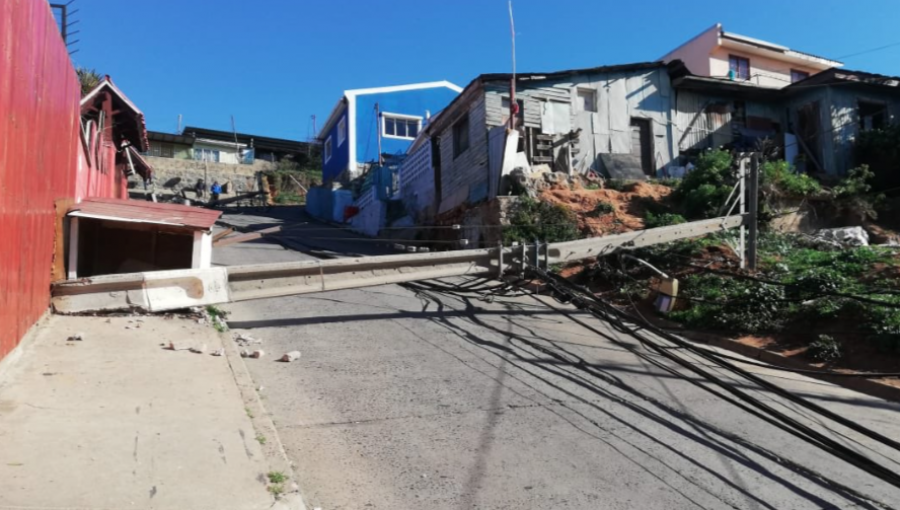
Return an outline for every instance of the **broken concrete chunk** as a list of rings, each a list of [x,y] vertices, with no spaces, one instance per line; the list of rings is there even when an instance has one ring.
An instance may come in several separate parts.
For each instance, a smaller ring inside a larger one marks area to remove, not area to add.
[[[860,226],[848,227],[818,230],[814,235],[815,238],[823,241],[829,244],[836,244],[843,248],[847,248],[869,246],[869,237],[867,232]]]
[[[240,356],[244,358],[246,358],[250,357],[250,352],[245,349],[242,349],[240,352]]]
[[[184,344],[172,342],[170,341],[167,348],[169,350],[177,351],[182,350],[187,350],[191,347]]]
[[[249,346],[255,344],[261,344],[262,340],[258,339],[246,334],[241,333],[234,336],[235,342],[240,346],[244,347]]]
[[[301,351],[292,351],[283,355],[278,361],[285,362],[292,362],[301,358]]]
[[[205,353],[207,349],[207,345],[205,344],[200,345],[202,346],[196,347],[191,347],[190,350],[191,352],[200,354]]]
[[[262,358],[265,354],[266,353],[262,350],[254,350],[250,355],[251,358],[255,358],[256,359]]]
[[[221,348],[217,350],[212,352],[211,355],[214,356],[223,356],[224,354],[224,350],[225,349]]]
[[[83,341],[85,337],[85,333],[81,332],[78,332],[73,335],[69,336],[66,341]]]

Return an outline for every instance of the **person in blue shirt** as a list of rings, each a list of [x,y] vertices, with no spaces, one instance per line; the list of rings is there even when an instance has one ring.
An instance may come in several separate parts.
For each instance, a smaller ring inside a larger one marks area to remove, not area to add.
[[[210,189],[212,202],[218,200],[220,195],[222,191],[222,186],[217,182],[219,181],[214,181]]]

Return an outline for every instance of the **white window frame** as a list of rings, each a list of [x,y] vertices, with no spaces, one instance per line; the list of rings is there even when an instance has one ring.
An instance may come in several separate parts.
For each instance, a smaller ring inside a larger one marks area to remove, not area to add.
[[[418,125],[417,130],[417,136],[421,132],[423,117],[412,115],[399,114],[387,112],[382,112],[380,120],[382,137],[388,139],[407,140],[405,141],[415,140],[416,137],[412,137],[392,135],[386,134],[386,122],[387,118],[402,120],[412,120],[417,121]]]
[[[346,141],[347,135],[346,117],[341,118],[338,124],[338,130],[337,134],[338,138],[338,147],[342,146],[345,141]]]
[[[580,87],[576,89],[576,111],[595,113],[599,111],[598,104],[598,95],[596,89]],[[592,109],[588,110],[584,108],[584,104],[583,95],[590,95],[592,102]]]
[[[333,150],[332,143],[332,138],[330,135],[326,140],[324,144],[323,150],[325,157],[324,162],[327,163],[331,159]]]

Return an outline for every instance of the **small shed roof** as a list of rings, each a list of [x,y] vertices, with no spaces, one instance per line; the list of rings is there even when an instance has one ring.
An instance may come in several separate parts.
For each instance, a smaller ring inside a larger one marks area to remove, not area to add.
[[[111,78],[107,75],[95,88],[81,99],[81,114],[84,115],[95,107],[101,92],[105,90],[110,92],[114,101],[115,108],[118,112],[114,124],[116,129],[120,130],[121,136],[129,141],[143,152],[149,150],[149,144],[144,116],[140,109],[112,83]]]
[[[70,207],[68,212],[69,216],[125,222],[154,224],[183,227],[194,230],[210,230],[222,213],[218,211],[176,204],[158,203],[134,200],[103,198],[88,198],[83,201]]]

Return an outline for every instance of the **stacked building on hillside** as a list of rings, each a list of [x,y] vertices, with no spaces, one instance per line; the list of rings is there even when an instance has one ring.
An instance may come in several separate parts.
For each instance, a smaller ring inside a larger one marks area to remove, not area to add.
[[[358,134],[350,146],[354,157],[325,164],[326,174],[333,178],[322,194],[343,197],[314,213],[335,221],[347,220],[356,230],[374,236],[387,226],[427,225],[475,214],[483,224],[499,222],[496,199],[510,193],[507,185],[511,172],[554,174],[559,179],[573,175],[594,175],[609,179],[638,179],[682,176],[698,152],[714,148],[757,150],[762,142],[780,148],[782,156],[802,172],[838,177],[853,166],[852,142],[860,131],[883,126],[900,110],[900,78],[842,69],[841,62],[725,31],[718,23],[654,62],[546,72],[480,75],[443,106],[435,105],[415,128],[415,136],[402,157],[386,162],[378,151],[361,152]],[[344,97],[320,137],[326,154],[342,145],[342,112],[352,112]],[[345,178],[368,171],[361,187]],[[477,244],[491,243],[482,235],[468,235]]]

